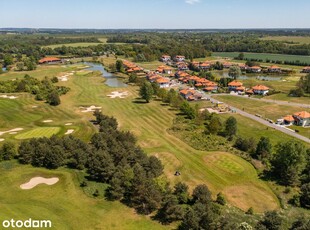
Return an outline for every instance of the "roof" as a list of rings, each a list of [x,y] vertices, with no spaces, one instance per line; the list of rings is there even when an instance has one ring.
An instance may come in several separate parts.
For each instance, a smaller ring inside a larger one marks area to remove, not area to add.
[[[183,89],[184,90],[180,90],[180,94],[187,95],[185,94],[191,93],[189,94],[194,94],[195,92],[195,90]]]
[[[170,58],[172,56],[166,55],[162,55],[163,58]]]
[[[269,88],[263,85],[257,85],[251,88],[254,90],[258,90],[261,91],[264,90],[262,91],[269,90]]]
[[[253,66],[249,68],[253,69],[261,69],[261,67],[259,66]]]
[[[185,56],[179,55],[177,55],[176,58],[185,58]]]
[[[167,79],[160,77],[162,78],[157,78],[156,81],[158,83],[168,83],[171,81]]]
[[[294,119],[292,115],[288,115],[284,117],[283,120],[288,121],[294,121]]]
[[[39,63],[51,62],[56,61],[61,61],[61,59],[54,57],[46,57],[44,58],[39,60]]]
[[[245,87],[241,86],[242,87],[236,87],[236,90],[243,91],[245,90]]]
[[[211,91],[216,89],[213,87],[207,87],[202,90]]]
[[[310,113],[306,111],[304,111],[300,112],[294,113],[294,117],[295,116],[305,119],[303,118],[310,118]]]
[[[268,68],[270,69],[280,69],[280,67],[275,65],[273,65]]]
[[[235,80],[231,82],[227,85],[230,86],[234,86],[239,87],[243,85],[243,83],[239,82]]]
[[[308,67],[305,67],[302,69],[306,70],[310,69],[310,66],[306,66]]]

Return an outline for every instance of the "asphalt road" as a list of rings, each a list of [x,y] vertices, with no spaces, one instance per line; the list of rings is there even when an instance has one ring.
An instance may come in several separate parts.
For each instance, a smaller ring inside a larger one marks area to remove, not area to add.
[[[237,108],[230,106],[230,108],[234,110],[241,115],[245,117],[247,117],[260,123],[277,130],[301,140],[310,144],[310,139],[295,132],[291,130],[286,128],[267,121],[262,118],[256,116],[252,114],[246,112]],[[205,94],[205,97],[208,98],[214,102],[218,102],[220,101],[213,98],[212,99],[212,95]],[[303,105],[303,104],[294,103],[298,105],[298,106]],[[290,105],[293,104],[293,103],[289,103]],[[271,101],[273,103],[274,103],[272,99]],[[257,100],[261,100],[263,99],[259,99]],[[275,101],[278,102],[280,101]],[[223,95],[222,93],[221,95]],[[308,106],[310,105],[306,105]],[[309,107],[305,107],[307,108]]]

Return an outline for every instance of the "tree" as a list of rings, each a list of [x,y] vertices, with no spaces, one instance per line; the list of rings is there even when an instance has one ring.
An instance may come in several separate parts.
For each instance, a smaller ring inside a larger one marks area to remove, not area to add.
[[[198,202],[200,203],[207,204],[211,202],[212,201],[211,197],[211,193],[207,186],[203,184],[204,185],[200,185],[196,186],[194,190],[193,191],[192,198],[192,202],[194,203]]]
[[[236,66],[232,66],[229,68],[229,72],[228,75],[234,79],[238,79],[236,78],[240,77],[241,73],[240,67]]]
[[[220,117],[214,116],[213,115],[210,121],[207,125],[207,129],[210,133],[215,135],[219,133],[218,132],[222,129],[222,124],[219,118]]]
[[[194,108],[190,106],[190,105],[187,101],[183,101],[183,102],[180,107],[181,112],[189,119],[195,119],[196,117],[196,112]]]
[[[16,70],[19,71],[23,71],[25,66],[24,67],[24,62],[17,62],[16,65]]]
[[[304,207],[308,209],[310,209],[310,183],[306,183],[308,184],[304,184],[301,186],[300,193],[301,191],[300,202],[301,206]]]
[[[176,195],[177,198],[179,203],[182,204],[186,204],[188,202],[189,196],[188,187],[185,183],[179,182],[174,186],[174,190],[173,194]]]
[[[140,97],[145,100],[148,104],[152,98],[152,97],[154,93],[153,88],[150,82],[147,82],[145,81],[140,88],[139,93]]]
[[[2,146],[0,150],[0,160],[10,160],[14,158],[17,154],[17,152],[15,144],[11,142],[5,142]]]
[[[59,95],[57,91],[51,91],[53,92],[49,93],[48,98],[47,100],[50,105],[56,106],[60,104],[61,103]]]
[[[237,120],[233,117],[231,116],[226,120],[225,125],[225,132],[224,130],[226,137],[229,137],[227,138],[232,139],[232,137],[236,135],[237,131]]]
[[[305,164],[306,152],[305,147],[302,143],[291,140],[291,141],[280,143],[276,146],[276,153],[271,161],[273,175],[277,177],[282,184],[287,185],[293,185],[299,182],[301,172],[305,169]]]
[[[116,71],[119,72],[124,72],[124,69],[122,60],[116,60],[116,65],[115,63],[116,69]]]
[[[199,226],[199,222],[200,220],[195,211],[191,208],[190,207],[187,211],[181,224],[179,227],[179,230],[190,230],[188,229],[196,230],[200,229]]]
[[[256,145],[255,139],[253,137],[247,138],[238,137],[235,142],[234,147],[238,148],[239,150],[247,152],[252,153],[255,151]]]
[[[254,228],[246,222],[243,222],[239,224],[238,229],[239,230],[251,230]]]
[[[310,220],[305,218],[303,215],[302,217],[300,217],[295,221],[293,223],[289,230],[309,230],[310,228]]]
[[[309,74],[305,76],[302,76],[297,84],[298,89],[299,89],[304,92],[306,93],[310,93],[310,74]]]
[[[258,229],[276,230],[277,230],[281,229],[282,221],[283,221],[282,219],[276,211],[266,211],[264,217],[261,221],[258,222]]]
[[[217,197],[216,202],[222,205],[225,205],[226,203],[226,201],[224,196],[221,192],[217,194]]]
[[[184,209],[178,203],[178,199],[173,195],[167,195],[164,199],[164,200],[156,216],[162,223],[170,223],[174,221],[181,220],[183,219],[184,215]]]
[[[261,137],[257,145],[255,153],[255,156],[260,159],[267,159],[271,156],[272,146],[268,137]]]
[[[12,55],[8,54],[6,55],[4,55],[3,59],[3,63],[5,67],[6,67],[13,64],[13,59]]]
[[[237,59],[239,60],[243,60],[244,58],[244,53],[239,53]]]

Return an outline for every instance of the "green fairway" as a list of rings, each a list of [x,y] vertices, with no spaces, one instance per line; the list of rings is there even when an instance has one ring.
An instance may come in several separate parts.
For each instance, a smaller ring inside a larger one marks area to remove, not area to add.
[[[162,226],[157,222],[151,221],[149,217],[135,214],[134,210],[125,206],[119,202],[113,202],[105,201],[102,197],[103,191],[100,189],[101,196],[97,198],[87,196],[79,186],[84,176],[76,171],[61,169],[54,171],[26,166],[22,166],[16,163],[10,162],[2,162],[0,165],[0,200],[1,198],[0,208],[2,211],[0,221],[13,219],[18,220],[26,220],[30,218],[40,220],[52,220],[52,229],[62,230],[73,229],[85,230],[94,229],[113,229],[117,230],[122,229],[126,230],[145,229],[151,229],[155,230],[164,229],[171,229],[167,226]],[[55,184],[50,186],[43,184],[37,186],[30,190],[22,190],[19,186],[36,176],[47,177],[45,178],[58,177],[59,181]],[[101,188],[99,184],[94,183],[91,187]],[[91,189],[90,185],[84,190]]]
[[[310,56],[293,55],[279,54],[258,53],[244,53],[244,57],[246,58],[253,59],[262,59],[264,63],[266,59],[268,59],[272,61],[298,61],[298,60],[303,63],[306,63],[310,65]],[[213,51],[212,56],[219,57],[226,57],[233,58],[238,56],[240,52],[214,52]]]
[[[60,127],[39,127],[32,130],[19,134],[14,137],[17,139],[28,139],[32,138],[47,137],[51,137],[53,135],[58,133],[61,129]]]

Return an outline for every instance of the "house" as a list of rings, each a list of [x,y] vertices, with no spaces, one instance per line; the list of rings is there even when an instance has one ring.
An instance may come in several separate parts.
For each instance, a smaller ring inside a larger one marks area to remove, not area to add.
[[[253,67],[249,67],[246,69],[250,72],[256,73],[260,73],[262,69],[260,68],[262,67],[256,66],[251,66]]]
[[[188,70],[188,65],[187,64],[183,62],[179,62],[178,64],[177,62],[177,66],[178,70],[182,70],[183,71]]]
[[[269,92],[269,88],[263,85],[257,85],[253,87],[252,86],[253,93],[256,94],[261,95],[265,95]]]
[[[237,92],[237,88],[243,87],[243,83],[242,83],[238,81],[235,80],[233,81],[229,83],[228,82],[228,87],[229,91],[233,91]]]
[[[206,83],[204,83],[205,88],[203,90],[207,92],[211,92],[216,93],[218,88],[218,85],[214,82],[210,81]]]
[[[305,127],[306,126],[310,126],[310,113],[306,111],[301,111],[303,112],[298,112],[293,114],[294,122],[296,125]]]
[[[167,55],[162,55],[161,58],[162,63],[163,62],[167,62],[171,61],[171,56]]]
[[[247,70],[248,66],[247,65],[243,63],[239,63],[238,65],[241,70],[243,71]]]
[[[170,80],[166,78],[160,77],[155,80],[155,81],[159,86],[161,88],[166,88],[170,86]]]
[[[310,73],[310,66],[306,66],[308,67],[304,67],[302,71],[302,73]]]
[[[171,74],[172,72],[172,68],[171,67],[162,65],[163,66],[159,66],[156,70],[156,72],[161,73]]]
[[[211,65],[207,63],[200,63],[198,68],[202,70],[209,70],[211,67]]]
[[[179,90],[181,91],[179,92],[182,97],[187,100],[193,100],[194,98],[194,94],[195,96],[196,91],[192,89],[181,89],[183,90]]]
[[[293,116],[292,115],[288,115],[284,117],[283,120],[283,124],[286,125],[292,125],[293,124],[295,120]]]
[[[40,65],[41,64],[57,64],[62,62],[61,59],[54,57],[46,57],[42,59],[41,59],[38,61]]]
[[[177,62],[183,62],[185,60],[185,56],[178,55],[176,56],[175,56],[174,60]]]
[[[279,66],[273,65],[268,68],[268,72],[273,73],[277,73],[281,72],[281,68]]]
[[[230,68],[232,65],[232,63],[228,62],[224,62],[223,65],[224,68]]]

